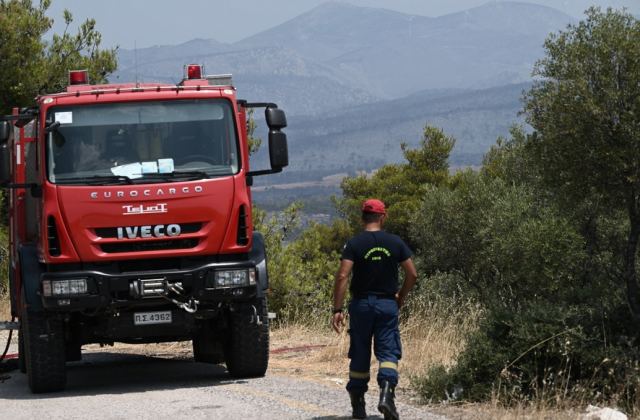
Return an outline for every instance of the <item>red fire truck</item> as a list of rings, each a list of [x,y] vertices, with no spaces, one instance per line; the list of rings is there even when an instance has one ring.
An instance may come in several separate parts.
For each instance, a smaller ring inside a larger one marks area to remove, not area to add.
[[[58,391],[66,385],[65,362],[81,359],[81,347],[86,344],[139,343],[192,340],[195,361],[225,364],[233,377],[263,376],[268,364],[269,323],[266,296],[268,283],[263,236],[253,231],[250,187],[255,176],[279,172],[288,164],[285,113],[273,103],[250,103],[237,99],[230,75],[205,76],[200,65],[187,65],[184,80],[177,85],[153,83],[90,85],[86,71],[71,71],[66,91],[37,97],[33,107],[18,109],[0,121],[0,186],[6,189],[9,200],[10,252],[9,277],[12,315],[19,319],[19,368],[28,375],[29,386],[34,393]],[[246,122],[248,108],[265,107],[271,169],[250,171]]]

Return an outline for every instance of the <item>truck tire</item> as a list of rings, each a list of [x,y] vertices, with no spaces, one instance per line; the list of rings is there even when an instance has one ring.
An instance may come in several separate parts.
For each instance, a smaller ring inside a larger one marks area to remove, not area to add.
[[[25,352],[24,339],[23,328],[21,325],[18,330],[18,353],[19,369],[21,373],[27,373],[26,363]]]
[[[237,378],[260,377],[265,375],[268,366],[269,352],[269,327],[266,298],[258,298],[254,304],[261,324],[256,323],[255,316],[251,307],[249,311],[241,311],[231,312],[229,319],[229,335],[225,345],[225,362],[230,375]]]
[[[67,342],[65,345],[65,358],[66,362],[81,361],[82,359],[81,345],[76,342]]]
[[[23,306],[21,324],[23,329],[25,360],[29,386],[33,393],[40,393],[60,391],[64,389],[66,384],[64,326],[62,321],[48,316],[43,312],[31,311]]]

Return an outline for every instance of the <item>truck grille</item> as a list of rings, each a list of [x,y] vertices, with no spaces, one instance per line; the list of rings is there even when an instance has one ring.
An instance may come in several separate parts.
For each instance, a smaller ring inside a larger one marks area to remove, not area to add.
[[[105,244],[101,245],[102,251],[106,253],[142,252],[149,251],[183,249],[187,249],[197,247],[199,240],[191,238],[193,239],[179,239],[173,240],[130,242]]]

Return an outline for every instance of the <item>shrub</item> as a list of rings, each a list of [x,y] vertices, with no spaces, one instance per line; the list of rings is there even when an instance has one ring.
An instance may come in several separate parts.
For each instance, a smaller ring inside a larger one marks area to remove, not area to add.
[[[455,395],[466,400],[478,401],[497,396],[504,402],[531,400],[548,402],[564,395],[596,401],[619,402],[631,409],[635,403],[639,354],[637,347],[638,330],[625,308],[624,296],[611,273],[604,269],[610,256],[604,251],[599,259],[590,254],[578,229],[549,204],[538,202],[535,192],[525,185],[510,185],[501,180],[469,172],[458,175],[454,188],[433,188],[425,194],[423,205],[415,220],[414,240],[421,244],[421,252],[416,256],[421,265],[431,271],[448,273],[432,285],[434,291],[452,298],[468,297],[482,303],[484,315],[477,330],[471,336],[453,368],[435,367],[418,383],[425,400],[443,400]],[[602,224],[602,237],[617,235],[616,223]],[[593,269],[593,261],[603,264],[598,271]]]

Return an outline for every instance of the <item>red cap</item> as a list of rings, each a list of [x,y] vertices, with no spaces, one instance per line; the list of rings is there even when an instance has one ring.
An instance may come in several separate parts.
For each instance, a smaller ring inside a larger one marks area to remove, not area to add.
[[[362,207],[362,212],[382,214],[386,214],[385,204],[381,200],[375,199],[368,199],[363,202]]]

